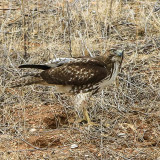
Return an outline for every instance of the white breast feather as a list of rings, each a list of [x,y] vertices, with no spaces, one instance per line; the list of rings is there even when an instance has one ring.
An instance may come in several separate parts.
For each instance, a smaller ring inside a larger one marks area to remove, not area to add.
[[[119,65],[121,65],[117,62],[115,63],[114,64],[114,68],[112,76],[110,79],[108,79],[109,77],[104,80],[100,85],[101,90],[102,89],[114,82],[118,74],[119,70]]]
[[[56,89],[58,93],[69,93],[72,87],[71,85],[65,85],[67,86],[60,85],[56,85]]]

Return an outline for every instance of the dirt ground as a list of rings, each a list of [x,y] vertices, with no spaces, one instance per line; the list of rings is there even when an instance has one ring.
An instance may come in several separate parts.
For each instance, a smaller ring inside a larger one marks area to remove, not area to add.
[[[153,0],[102,0],[98,1],[72,0],[68,1],[64,0],[59,1],[49,0],[44,1],[38,0],[27,0],[19,1],[15,0],[9,1],[3,0],[0,4],[0,22],[1,26],[0,31],[0,80],[0,159],[8,160],[12,159],[19,160],[27,159],[40,160],[113,160],[160,160],[160,53],[160,2]],[[21,76],[33,71],[28,69],[22,70],[17,69],[19,65],[26,63],[40,64],[57,57],[64,57],[92,55],[103,55],[109,48],[115,48],[124,50],[125,54],[121,71],[119,75],[119,87],[113,84],[102,91],[92,96],[88,104],[88,110],[92,121],[98,124],[98,126],[89,126],[84,122],[78,124],[78,114],[74,106],[74,98],[56,93],[54,87],[40,86],[30,86],[18,88],[9,88],[10,84]]]

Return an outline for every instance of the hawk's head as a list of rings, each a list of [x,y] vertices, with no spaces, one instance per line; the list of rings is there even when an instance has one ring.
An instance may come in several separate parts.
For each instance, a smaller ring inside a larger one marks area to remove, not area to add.
[[[109,56],[110,60],[114,62],[119,62],[121,64],[123,59],[123,55],[124,51],[120,50],[112,50]]]
[[[108,55],[106,60],[105,61],[106,64],[111,64],[116,62],[120,64],[121,66],[122,63],[124,51],[120,50],[110,50],[110,54]]]

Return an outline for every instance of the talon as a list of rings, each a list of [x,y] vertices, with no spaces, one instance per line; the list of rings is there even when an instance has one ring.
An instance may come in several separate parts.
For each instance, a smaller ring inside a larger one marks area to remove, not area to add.
[[[98,126],[100,125],[94,122],[88,122],[88,125],[91,126]]]

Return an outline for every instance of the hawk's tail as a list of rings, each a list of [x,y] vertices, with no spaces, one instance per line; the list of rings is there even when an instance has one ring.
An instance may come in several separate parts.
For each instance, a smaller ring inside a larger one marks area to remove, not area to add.
[[[20,78],[22,79],[16,80],[16,81],[11,83],[10,87],[12,88],[25,86],[35,84],[43,84],[44,80],[41,78],[39,74],[35,75],[31,75],[23,77]]]
[[[46,65],[40,65],[28,64],[24,64],[26,65],[21,65],[17,68],[32,68],[45,70],[51,68],[50,66]]]

